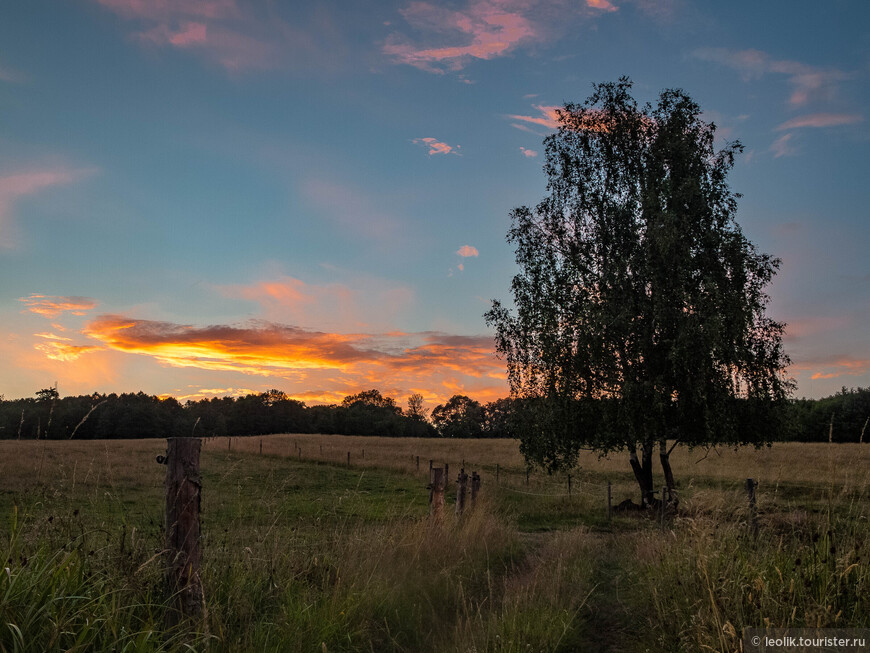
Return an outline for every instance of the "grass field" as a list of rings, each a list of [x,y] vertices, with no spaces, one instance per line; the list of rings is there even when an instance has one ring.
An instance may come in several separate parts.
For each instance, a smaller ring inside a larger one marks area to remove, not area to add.
[[[689,451],[677,448],[671,458],[681,495],[680,514],[668,517],[663,530],[657,518],[606,514],[606,485],[612,483],[614,503],[637,495],[625,455],[604,459],[584,454],[568,495],[567,478],[527,473],[515,441],[502,440],[461,441],[303,435],[207,440],[203,452],[203,571],[205,618],[198,632],[163,632],[162,525],[164,468],[154,460],[166,448],[163,440],[68,442],[0,441],[0,547],[6,561],[0,579],[0,651],[181,650],[237,651],[738,651],[744,626],[870,627],[870,446],[785,443],[761,450]],[[481,499],[472,513],[434,525],[427,518],[428,462],[449,463],[453,480],[461,464],[483,476]],[[745,478],[758,479],[759,536],[749,535]]]

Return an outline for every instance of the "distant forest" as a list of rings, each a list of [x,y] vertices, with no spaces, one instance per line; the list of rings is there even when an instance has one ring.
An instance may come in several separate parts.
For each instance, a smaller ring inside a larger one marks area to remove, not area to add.
[[[405,410],[393,400],[374,389],[345,397],[341,404],[308,406],[276,389],[240,397],[221,397],[181,403],[173,398],[162,398],[143,393],[105,394],[60,397],[55,388],[39,390],[33,398],[5,400],[0,395],[0,439],[112,439],[195,436],[201,437],[262,435],[272,433],[312,433],[406,437],[515,437],[511,425],[511,409],[515,402],[507,398],[483,404],[462,395],[456,395],[430,412],[423,408],[421,395],[412,395]],[[802,399],[790,401],[784,430],[774,440],[858,442],[870,437],[867,430],[870,419],[870,388],[844,389],[820,400]]]

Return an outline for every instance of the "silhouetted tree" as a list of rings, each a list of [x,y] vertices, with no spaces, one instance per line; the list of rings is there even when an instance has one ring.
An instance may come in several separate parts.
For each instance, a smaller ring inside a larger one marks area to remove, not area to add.
[[[782,348],[783,325],[765,316],[765,290],[780,261],[757,251],[734,220],[737,196],[725,180],[742,145],[736,142],[714,151],[715,125],[702,121],[700,107],[682,90],[664,90],[655,105],[638,106],[630,94],[631,82],[625,77],[617,82],[598,84],[585,104],[568,104],[558,112],[559,131],[545,140],[548,195],[534,208],[515,208],[508,240],[516,245],[516,260],[521,270],[511,282],[516,314],[496,302],[485,318],[496,330],[496,349],[506,359],[512,397],[526,398],[521,447],[527,458],[551,470],[575,465],[580,446],[604,452],[627,450],[645,505],[653,501],[652,461],[654,445],[659,442],[660,460],[673,498],[673,481],[665,438],[676,438],[690,445],[760,443],[776,435],[776,406],[788,395],[790,384],[783,375],[788,359]]]

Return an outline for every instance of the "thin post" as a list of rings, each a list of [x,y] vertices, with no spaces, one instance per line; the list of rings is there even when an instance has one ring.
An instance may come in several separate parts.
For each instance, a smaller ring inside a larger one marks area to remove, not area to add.
[[[468,475],[465,473],[464,468],[461,468],[458,478],[457,485],[457,494],[455,510],[456,514],[461,516],[464,511],[466,502],[467,490]]]
[[[449,463],[445,462],[444,467],[444,479],[445,487],[448,482],[449,476]]]
[[[231,446],[232,438],[230,437],[228,437],[228,451],[232,450],[231,449]]]
[[[429,502],[429,515],[439,519],[443,516],[444,502],[445,477],[443,468],[437,468],[433,467],[430,474],[430,482],[429,487],[430,491]]]
[[[477,496],[479,492],[481,479],[477,472],[473,472],[471,479],[471,498],[472,508],[476,505]]]
[[[607,489],[607,516],[609,522],[612,517],[612,499],[611,484],[608,480]]]
[[[259,444],[259,453],[262,454],[263,452],[263,444],[262,439],[260,439]]]
[[[365,459],[365,451],[366,450],[362,449],[362,456],[361,454],[362,459]]]
[[[666,499],[667,488],[663,486],[661,491],[660,514],[660,525],[663,530],[664,528]]]
[[[567,476],[567,483],[568,495],[571,496],[572,492],[572,478],[570,472]]]
[[[351,454],[349,450],[347,453],[347,467],[349,468],[351,465]]]
[[[416,456],[416,471],[419,472],[420,462],[420,457],[418,456]]]
[[[165,483],[166,497],[165,548],[168,554],[167,581],[167,591],[171,600],[165,618],[166,628],[172,628],[185,619],[195,619],[201,615],[202,603],[202,589],[199,571],[201,558],[200,526],[201,479],[199,470],[201,446],[201,438],[168,438],[167,455],[165,459],[167,466]]]
[[[757,481],[751,478],[747,478],[746,483],[746,488],[748,496],[750,516],[750,529],[753,536],[758,535],[757,507],[756,498],[756,493]]]
[[[526,474],[526,484],[528,487],[529,483],[529,479],[530,469],[527,465]]]
[[[431,459],[430,458],[429,463],[430,479],[432,475],[433,465],[433,460]]]

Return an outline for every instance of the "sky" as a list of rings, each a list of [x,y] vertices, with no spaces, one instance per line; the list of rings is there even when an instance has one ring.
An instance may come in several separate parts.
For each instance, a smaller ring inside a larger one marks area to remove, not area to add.
[[[279,389],[310,404],[338,402],[346,395],[374,387],[403,404],[411,393],[421,393],[430,407],[459,392],[484,402],[508,395],[504,363],[494,356],[493,334],[482,317],[493,299],[510,302],[510,279],[518,271],[506,236],[513,207],[537,204],[545,194],[542,140],[554,130],[555,107],[586,99],[595,83],[630,76],[638,101],[654,101],[663,88],[684,88],[717,126],[719,145],[738,139],[746,146],[729,179],[733,190],[742,194],[736,220],[758,248],[783,260],[770,291],[769,315],[788,324],[785,341],[798,397],[822,397],[845,387],[870,387],[870,275],[868,79],[870,75],[870,3],[857,1],[692,2],[677,0],[507,0],[320,2],[221,0],[32,0],[6,3],[0,13],[0,396],[27,397],[53,384],[64,395],[134,391],[192,399]]]

